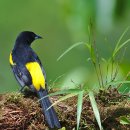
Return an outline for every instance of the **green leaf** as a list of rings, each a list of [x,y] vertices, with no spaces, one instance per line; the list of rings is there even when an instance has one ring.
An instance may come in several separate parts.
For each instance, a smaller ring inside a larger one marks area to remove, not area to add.
[[[101,121],[99,112],[96,101],[95,100],[95,99],[94,95],[92,91],[90,91],[89,94],[90,101],[93,109],[94,114],[99,126],[100,130],[102,130]]]
[[[83,97],[84,91],[80,91],[78,95],[77,109],[77,130],[79,129],[79,127],[81,115],[83,102]]]
[[[76,43],[71,46],[58,57],[57,60],[58,61],[65,55],[74,48],[78,46],[84,44],[82,45],[86,45],[87,44],[83,42],[80,42]]]
[[[124,125],[130,124],[130,119],[129,119],[125,116],[121,116],[120,119],[120,123]]]

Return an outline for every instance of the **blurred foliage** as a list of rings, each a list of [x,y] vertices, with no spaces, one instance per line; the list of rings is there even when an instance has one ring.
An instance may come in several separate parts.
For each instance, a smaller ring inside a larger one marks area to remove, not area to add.
[[[88,27],[92,22],[93,26],[93,40],[96,41],[96,45],[100,53],[99,54],[106,58],[108,58],[112,51],[118,39],[125,28],[130,25],[129,23],[130,19],[130,0],[121,1],[123,0],[110,0],[106,1],[102,0],[55,0],[56,1],[50,0],[46,1],[38,0],[25,0],[19,1],[15,0],[9,1],[10,0],[0,1],[0,45],[1,43],[0,52],[0,81],[1,83],[0,92],[7,91],[11,91],[18,90],[19,87],[12,74],[8,61],[10,52],[13,47],[16,37],[21,31],[26,30],[30,30],[42,36],[45,39],[41,40],[35,41],[32,46],[39,56],[43,64],[47,74],[47,78],[49,83],[53,82],[58,76],[63,75],[62,80],[56,83],[55,86],[62,86],[62,83],[65,87],[69,87],[69,84],[64,85],[65,82],[69,80],[68,78],[69,76],[71,85],[73,80],[74,83],[82,83],[80,82],[89,79],[90,81],[94,79],[93,75],[92,66],[87,60],[89,56],[89,52],[86,52],[85,48],[81,46],[77,48],[72,51],[63,59],[58,62],[56,60],[63,51],[71,45],[77,42],[81,41],[85,42],[89,41],[88,31]],[[130,65],[129,54],[130,45],[127,45],[126,54],[121,65],[122,75],[126,75],[130,69]],[[130,30],[124,38],[124,41],[129,38]],[[105,67],[105,64],[101,65]]]

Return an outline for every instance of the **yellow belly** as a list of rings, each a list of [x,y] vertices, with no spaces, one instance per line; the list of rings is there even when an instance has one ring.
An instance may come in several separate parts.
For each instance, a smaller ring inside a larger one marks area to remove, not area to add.
[[[36,90],[39,90],[41,86],[44,90],[45,88],[45,78],[42,72],[42,70],[39,64],[40,63],[34,62],[30,62],[26,64],[26,67],[30,74],[32,78],[32,83]]]

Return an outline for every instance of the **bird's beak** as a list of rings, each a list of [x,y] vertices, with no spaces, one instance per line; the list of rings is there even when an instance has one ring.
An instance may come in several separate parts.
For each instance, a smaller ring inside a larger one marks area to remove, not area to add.
[[[38,35],[37,36],[36,34],[35,39],[42,39],[42,37]]]

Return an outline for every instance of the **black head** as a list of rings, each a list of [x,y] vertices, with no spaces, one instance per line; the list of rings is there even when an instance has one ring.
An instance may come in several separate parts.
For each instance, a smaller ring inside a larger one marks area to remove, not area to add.
[[[22,32],[18,35],[18,36],[16,40],[16,43],[19,44],[19,43],[22,44],[20,43],[25,44],[31,45],[31,44],[34,40],[42,38],[41,36],[37,35],[34,33],[30,31],[24,31]]]

